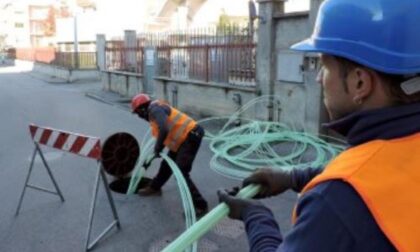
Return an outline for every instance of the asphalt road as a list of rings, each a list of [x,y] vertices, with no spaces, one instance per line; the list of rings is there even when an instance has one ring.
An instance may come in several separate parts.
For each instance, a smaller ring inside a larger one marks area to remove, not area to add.
[[[95,136],[105,139],[116,132],[127,132],[137,137],[139,143],[148,128],[147,124],[132,115],[119,104],[101,102],[85,94],[104,94],[99,83],[50,83],[16,66],[0,66],[0,137],[1,141],[0,152],[0,251],[43,251],[84,251],[89,211],[97,164],[92,160],[48,148],[42,148],[66,201],[62,203],[57,196],[28,189],[24,199],[20,214],[16,217],[15,212],[28,170],[30,158],[34,148],[28,129],[29,123]],[[163,188],[163,196],[154,198],[141,198],[135,195],[129,196],[113,193],[122,228],[119,232],[114,230],[92,251],[159,251],[185,229],[181,202],[175,181],[173,177]],[[248,251],[248,246],[242,222],[225,219],[200,240],[199,251]],[[192,177],[212,208],[217,205],[216,189],[221,188],[230,188],[241,183],[218,175],[209,168],[209,162],[212,154],[208,147],[208,143],[204,141],[194,164]],[[290,229],[290,215],[296,195],[291,192],[279,197],[263,201],[273,209],[283,231]],[[96,215],[94,221],[94,235],[100,232],[112,221],[112,215],[102,187],[100,188]],[[30,182],[34,184],[52,188],[52,184],[38,157]],[[154,162],[148,172],[151,177],[157,169],[158,163]]]

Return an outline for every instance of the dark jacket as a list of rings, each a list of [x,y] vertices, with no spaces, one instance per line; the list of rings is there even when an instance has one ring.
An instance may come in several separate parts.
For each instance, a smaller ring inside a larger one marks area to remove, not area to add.
[[[148,120],[150,121],[154,121],[158,126],[159,130],[159,134],[156,140],[156,141],[154,149],[154,153],[157,154],[161,152],[165,146],[164,145],[164,140],[166,139],[168,132],[168,128],[166,123],[167,119],[170,114],[171,110],[171,108],[169,105],[157,102],[153,102],[149,105],[148,112]]]
[[[251,251],[369,251],[397,251],[380,229],[362,199],[351,186],[340,180],[333,180],[319,184],[300,198],[297,205],[298,219],[290,232],[283,238],[276,222],[270,210],[262,206],[251,206],[244,210],[243,215]],[[353,114],[327,125],[330,128],[345,136],[350,146],[355,146],[376,139],[395,139],[420,132],[420,103],[415,104],[365,111]],[[311,178],[322,170],[318,169],[308,169],[293,171],[294,178],[302,189]]]

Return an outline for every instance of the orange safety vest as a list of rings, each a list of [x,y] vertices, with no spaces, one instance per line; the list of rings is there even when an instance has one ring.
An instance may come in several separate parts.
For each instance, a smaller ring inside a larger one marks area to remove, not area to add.
[[[349,184],[356,190],[367,206],[382,231],[396,248],[400,251],[420,251],[420,240],[418,236],[420,231],[420,133],[406,137],[390,140],[375,140],[349,149],[338,156],[327,166],[325,170],[306,185],[302,192],[304,193],[310,190],[320,183],[330,180],[339,179]],[[296,212],[294,212],[294,222],[296,219]]]
[[[185,141],[187,137],[189,132],[195,127],[197,123],[191,118],[185,114],[172,107],[170,107],[171,110],[166,122],[168,127],[168,132],[167,136],[164,141],[164,145],[172,151],[177,151],[181,144]],[[159,131],[158,125],[154,121],[150,121],[152,131],[152,135],[157,138]]]

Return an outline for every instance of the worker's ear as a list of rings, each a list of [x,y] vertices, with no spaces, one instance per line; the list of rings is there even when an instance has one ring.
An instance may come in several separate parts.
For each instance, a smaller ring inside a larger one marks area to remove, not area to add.
[[[361,105],[373,92],[376,84],[375,80],[375,76],[373,72],[363,67],[356,67],[348,76],[347,80],[347,84],[349,93],[353,99],[353,100],[357,105]]]

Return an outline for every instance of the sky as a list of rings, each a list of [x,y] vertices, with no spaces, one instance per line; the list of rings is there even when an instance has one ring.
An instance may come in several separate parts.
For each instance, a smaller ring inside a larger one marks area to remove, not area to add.
[[[92,40],[96,38],[92,35],[87,38],[82,34],[94,34],[90,31],[94,30],[98,33],[123,36],[123,29],[138,29],[143,26],[148,7],[145,0],[96,0],[98,8],[102,13],[94,18],[93,18],[88,15],[79,15],[78,22],[78,32],[80,40]],[[248,11],[247,1],[241,0],[240,2],[245,4],[238,5],[239,0],[212,0],[216,2],[222,1],[227,14],[230,15],[238,14],[246,16]],[[64,21],[59,21],[61,29],[57,32],[57,37],[59,41],[70,41],[74,36],[74,24],[73,20]],[[286,12],[302,11],[309,10],[309,4],[310,0],[287,0],[285,7]],[[10,2],[18,2],[29,1],[27,0],[0,0],[0,5]],[[197,17],[203,16],[208,23],[210,13],[202,15],[197,15]],[[47,1],[45,0],[36,0],[39,1]],[[201,22],[195,22],[198,24]],[[94,20],[97,22],[92,22]]]
[[[285,9],[286,12],[302,11],[309,10],[309,0],[288,0],[288,2],[286,2]]]
[[[84,25],[79,27],[80,35],[84,34],[84,30],[89,30],[93,29],[97,30],[97,33],[109,34],[119,34],[122,36],[122,26],[126,29],[139,29],[145,21],[140,17],[145,16],[147,7],[144,1],[134,0],[119,0],[119,4],[115,4],[115,0],[97,0],[98,10],[101,9],[101,20],[93,23],[88,21],[89,17],[83,17],[83,14],[79,19],[79,23]],[[216,2],[223,1],[223,5],[227,14],[231,15],[234,13],[247,16],[248,8],[246,1],[241,0],[241,3],[246,3],[238,7],[238,2],[234,0],[230,0],[227,2],[224,0],[212,0]],[[287,0],[284,11],[289,12],[309,10],[309,0]],[[208,14],[202,16],[208,21],[212,13],[206,13]],[[199,20],[200,15],[197,15],[196,23],[200,23]],[[68,36],[73,36],[72,34],[64,33]]]

